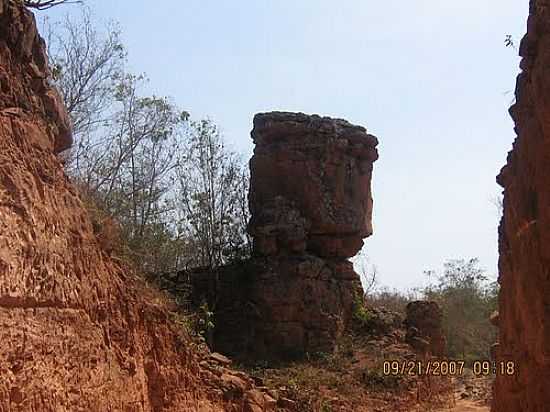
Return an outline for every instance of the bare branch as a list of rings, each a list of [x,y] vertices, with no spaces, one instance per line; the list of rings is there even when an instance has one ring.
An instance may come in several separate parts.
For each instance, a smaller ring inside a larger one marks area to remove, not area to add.
[[[63,4],[80,4],[84,1],[80,0],[24,0],[23,3],[26,7],[35,9],[40,10],[44,10]]]

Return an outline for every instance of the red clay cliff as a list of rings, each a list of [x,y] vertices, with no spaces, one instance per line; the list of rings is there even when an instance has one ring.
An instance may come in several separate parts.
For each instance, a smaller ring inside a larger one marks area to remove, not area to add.
[[[37,32],[33,15],[18,1],[0,0],[0,411],[129,411],[255,411],[272,410],[274,401],[254,388],[252,380],[242,373],[232,372],[192,344],[184,329],[171,320],[174,315],[164,297],[147,287],[103,250],[94,234],[91,222],[75,189],[69,182],[56,155],[71,145],[69,120],[58,93],[49,83],[44,43]]]
[[[499,342],[494,351],[498,362],[513,362],[514,368],[510,376],[497,375],[494,394],[493,411],[501,412],[550,411],[550,206],[550,71],[550,2],[541,0],[531,0],[527,32],[520,45],[521,65],[522,73],[518,76],[516,88],[516,102],[510,109],[510,113],[515,122],[517,137],[508,156],[507,163],[497,178],[500,185],[504,187],[504,213],[499,230],[499,280],[501,287],[499,302]]]

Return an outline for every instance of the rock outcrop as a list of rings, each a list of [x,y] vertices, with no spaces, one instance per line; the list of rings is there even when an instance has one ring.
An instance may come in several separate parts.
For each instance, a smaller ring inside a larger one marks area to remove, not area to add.
[[[446,340],[443,333],[442,324],[443,315],[441,309],[437,303],[432,301],[413,301],[408,304],[406,308],[406,318],[404,322],[407,333],[405,338],[408,343],[419,352],[439,357],[443,357],[447,354],[446,347]]]
[[[299,355],[308,352],[331,352],[350,319],[356,297],[362,296],[359,278],[348,259],[362,247],[364,238],[372,233],[371,216],[372,212],[371,179],[373,162],[377,159],[376,138],[367,134],[365,129],[342,120],[296,113],[273,112],[255,115],[252,136],[256,145],[250,164],[251,180],[249,199],[251,214],[249,230],[254,240],[254,257],[244,265],[222,269],[216,305],[216,349],[227,354],[248,353],[262,357]],[[207,276],[198,289],[206,294]]]
[[[377,158],[377,138],[366,133],[365,129],[342,120],[296,113],[274,112],[255,115],[251,136],[256,146],[250,163],[251,180],[249,198],[251,217],[249,229],[254,241],[256,277],[250,296],[260,314],[260,318],[255,329],[258,341],[265,351],[283,350],[301,352],[331,351],[336,341],[351,318],[355,298],[360,292],[358,277],[347,258],[355,255],[363,245],[363,238],[372,234],[372,210],[371,179],[374,162]]]
[[[498,323],[499,327],[499,342],[495,352],[497,362],[514,362],[514,368],[510,370],[511,374],[498,374],[495,385],[493,410],[498,412],[547,411],[550,404],[550,344],[550,99],[550,3],[546,0],[531,0],[526,35],[521,42],[520,49],[522,73],[517,77],[516,102],[509,110],[515,124],[516,138],[506,164],[497,178],[498,183],[504,187],[503,214],[499,229],[499,278],[500,288]]]
[[[280,256],[286,254],[302,254],[307,252],[323,258],[348,258],[356,255],[363,245],[363,239],[372,234],[372,210],[371,181],[373,162],[379,157],[376,149],[377,139],[360,126],[353,125],[344,120],[294,113],[274,112],[255,115],[252,137],[256,146],[250,163],[251,179],[249,200],[251,213],[250,232],[254,239],[255,254],[263,256]]]
[[[269,410],[273,408],[273,400],[254,389],[253,381],[242,373],[232,372],[192,344],[184,329],[172,320],[175,316],[165,298],[141,282],[103,250],[93,231],[92,223],[74,187],[69,183],[55,154],[70,146],[71,136],[68,117],[58,93],[49,83],[44,43],[37,32],[33,15],[24,9],[20,1],[0,0],[0,411],[214,411]]]

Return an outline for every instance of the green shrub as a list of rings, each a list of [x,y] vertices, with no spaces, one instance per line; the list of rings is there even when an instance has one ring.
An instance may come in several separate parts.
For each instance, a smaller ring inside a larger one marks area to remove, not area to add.
[[[353,318],[354,326],[361,330],[366,330],[370,329],[371,324],[372,316],[367,309],[364,304],[362,298],[359,294],[355,295],[353,310]]]

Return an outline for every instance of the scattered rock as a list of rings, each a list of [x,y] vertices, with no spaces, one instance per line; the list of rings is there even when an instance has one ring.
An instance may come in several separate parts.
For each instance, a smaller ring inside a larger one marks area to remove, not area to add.
[[[427,355],[430,351],[430,341],[426,339],[422,338],[418,336],[411,336],[407,338],[407,341],[416,352],[423,355]]]
[[[233,399],[238,398],[242,396],[249,385],[248,385],[246,381],[232,374],[228,373],[224,373],[221,375],[222,389],[227,400],[228,399]]]
[[[268,395],[256,389],[254,389],[246,392],[244,399],[245,401],[245,405],[244,412],[255,412],[274,411],[277,405],[277,401]]]
[[[284,398],[279,398],[277,405],[290,411],[296,411],[296,407],[297,405],[295,401],[282,397]]]
[[[388,309],[383,308],[368,306],[366,310],[368,314],[368,323],[369,333],[383,335],[393,334],[397,333],[397,329],[401,327],[403,322],[403,318],[401,314],[387,310]],[[394,336],[395,339],[398,339],[398,336]]]
[[[220,353],[214,352],[210,354],[210,359],[220,364],[221,365],[227,366],[231,364],[232,362],[230,359]]]

